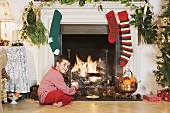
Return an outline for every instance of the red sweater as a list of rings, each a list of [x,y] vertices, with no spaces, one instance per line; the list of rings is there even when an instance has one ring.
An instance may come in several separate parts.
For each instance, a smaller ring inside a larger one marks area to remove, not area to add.
[[[38,94],[40,103],[43,104],[46,96],[50,91],[55,90],[61,90],[65,93],[63,94],[73,95],[77,92],[76,91],[74,87],[68,87],[64,81],[64,79],[61,73],[55,69],[50,69],[44,77],[41,82],[38,89]]]

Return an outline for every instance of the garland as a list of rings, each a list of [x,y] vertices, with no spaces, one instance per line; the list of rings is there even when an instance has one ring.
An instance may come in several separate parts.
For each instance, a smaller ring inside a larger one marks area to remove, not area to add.
[[[57,0],[48,0],[48,2],[41,2],[40,6],[36,7],[38,6],[33,5],[33,1],[29,2],[28,6],[26,6],[24,7],[24,11],[22,16],[23,26],[21,30],[19,30],[20,36],[21,34],[21,39],[25,40],[26,39],[30,39],[33,44],[44,44],[47,42],[47,38],[45,34],[47,34],[47,30],[41,21],[39,14],[40,14],[41,9],[45,6],[50,6],[59,0]],[[135,25],[135,27],[141,28],[142,34],[144,37],[148,37],[148,40],[147,38],[146,42],[153,43],[153,39],[150,39],[154,36],[157,36],[153,33],[155,33],[152,23],[146,23],[148,22],[152,22],[148,20],[153,19],[149,17],[152,16],[152,13],[147,13],[150,10],[146,10],[146,14],[150,14],[146,17],[147,19],[147,20],[141,21],[138,20],[138,17],[143,16],[143,13],[145,12],[139,13],[137,13],[131,16],[135,19],[130,23],[133,25]],[[110,1],[114,1],[112,2],[119,1],[122,3],[120,4],[124,4],[134,10],[134,8],[137,12],[142,11],[142,10],[133,4],[128,1],[130,0],[107,0]],[[78,1],[74,0],[60,0],[59,1],[60,4],[65,4],[70,5]],[[81,7],[85,5],[86,2],[92,2],[92,0],[79,0],[78,2]],[[103,11],[103,8],[101,4],[100,0],[93,1],[99,3],[98,9],[99,11]],[[140,0],[134,0],[137,1],[142,1]],[[138,23],[140,22],[141,24]],[[151,34],[149,33],[152,32]]]

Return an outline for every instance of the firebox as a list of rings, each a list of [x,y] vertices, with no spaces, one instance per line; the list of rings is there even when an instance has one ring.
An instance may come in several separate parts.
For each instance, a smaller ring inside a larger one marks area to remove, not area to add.
[[[122,75],[123,73],[123,69],[119,64],[119,60],[121,51],[120,44],[120,40],[119,36],[115,42],[116,43],[109,43],[108,38],[108,27],[107,25],[99,24],[62,24],[61,27],[61,35],[59,39],[60,44],[61,48],[61,54],[68,55],[69,59],[70,57],[71,63],[70,70],[67,76],[67,77],[70,82],[74,81],[79,83],[79,90],[77,91],[76,98],[83,97],[83,98],[88,96],[89,95],[97,95],[97,97],[111,97],[116,96],[116,93],[119,92],[117,81],[117,76]]]
[[[117,74],[122,74],[122,68],[119,64],[120,50],[120,39],[119,37],[115,43],[109,43],[108,38],[108,26],[99,24],[95,25],[89,24],[90,25],[84,24],[78,24],[74,25],[62,24],[61,27],[61,36],[60,41],[62,54],[68,55],[70,57],[71,63],[71,68],[73,68],[75,63],[77,62],[77,57],[83,62],[87,62],[89,56],[90,56],[92,61],[97,61],[98,68],[100,71],[101,73],[102,69],[106,75],[110,75],[111,77],[112,78],[106,77],[106,78],[112,81]],[[89,72],[92,73],[98,73],[96,72]]]

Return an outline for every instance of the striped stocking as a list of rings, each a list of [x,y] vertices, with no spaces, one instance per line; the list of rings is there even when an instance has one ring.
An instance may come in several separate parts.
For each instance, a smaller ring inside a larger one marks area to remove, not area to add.
[[[126,66],[126,65],[128,62],[133,52],[131,37],[130,31],[130,27],[129,22],[128,15],[127,11],[121,11],[123,12],[118,12],[118,16],[120,21],[121,37],[122,50],[120,60],[120,65],[122,66]]]

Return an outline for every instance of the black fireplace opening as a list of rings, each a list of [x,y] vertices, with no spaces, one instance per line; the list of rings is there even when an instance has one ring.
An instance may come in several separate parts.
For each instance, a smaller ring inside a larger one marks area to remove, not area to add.
[[[94,61],[99,61],[99,59],[102,61],[106,62],[104,63],[108,62],[107,64],[108,74],[115,75],[114,68],[115,60],[115,43],[109,43],[108,40],[107,35],[98,35],[94,34],[90,35],[82,34],[70,34],[72,35],[68,34],[70,35],[62,35],[62,53],[67,55],[68,54],[70,53],[71,66],[72,68],[76,61],[76,55],[84,62],[86,62],[89,55],[92,59]]]
[[[104,62],[106,66],[105,65],[106,74],[111,74],[109,75],[117,76],[118,74],[122,74],[123,69],[122,68],[119,64],[120,52],[120,39],[118,36],[117,41],[114,42],[116,43],[109,43],[108,38],[108,26],[103,24],[62,24],[61,27],[61,35],[60,40],[61,50],[61,54],[64,54],[69,56],[71,61],[71,68],[72,68],[76,61],[76,56],[82,60],[83,62],[87,61],[87,57],[90,55],[93,61]]]

